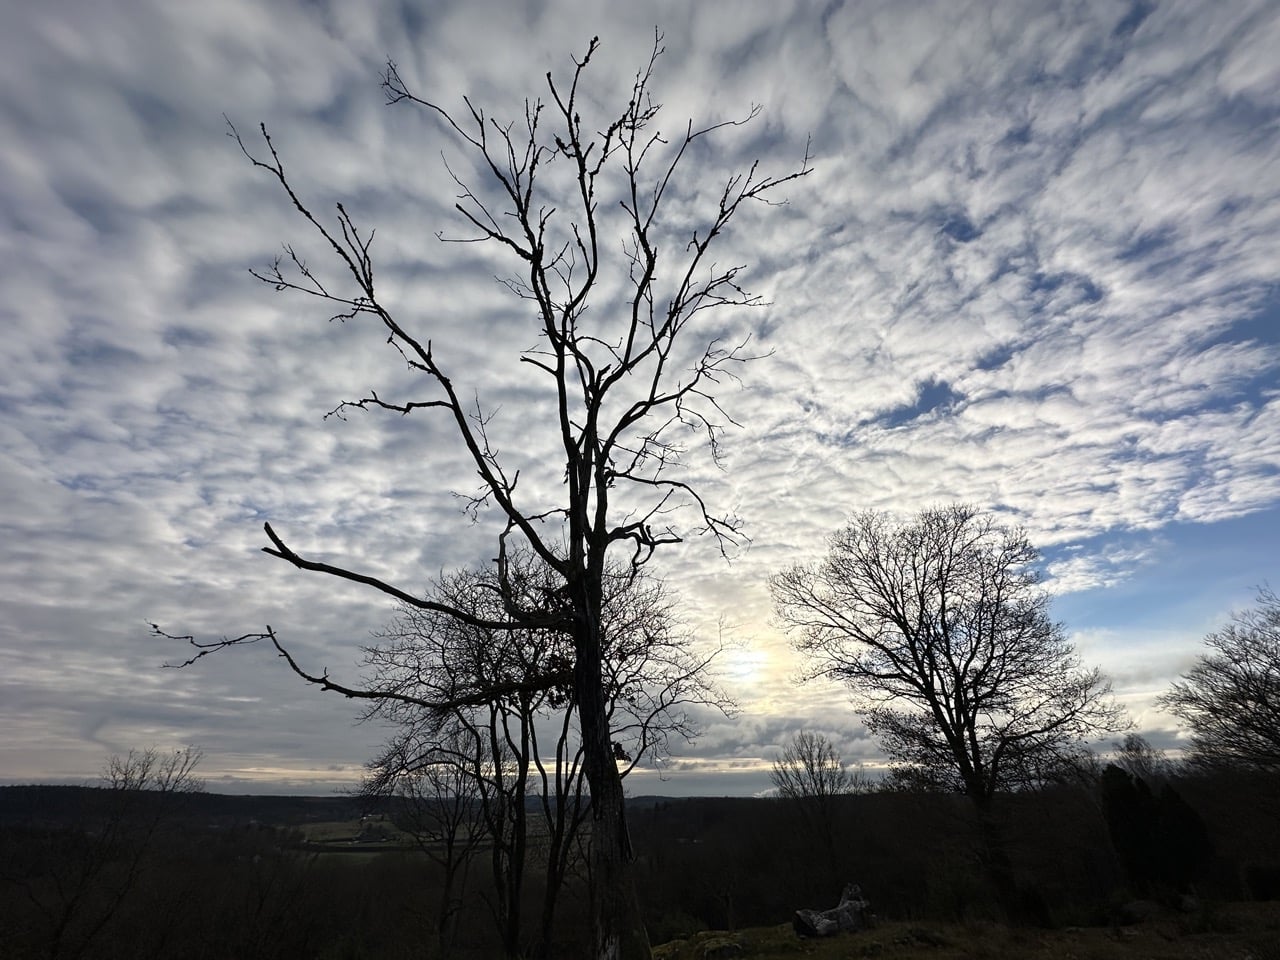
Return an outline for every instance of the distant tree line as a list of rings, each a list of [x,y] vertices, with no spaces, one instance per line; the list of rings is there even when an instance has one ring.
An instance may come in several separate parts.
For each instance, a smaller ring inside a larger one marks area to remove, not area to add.
[[[326,844],[321,851],[304,843],[298,828],[317,815],[335,816],[337,800],[318,807],[253,798],[125,790],[101,788],[0,788],[0,924],[5,958],[262,958],[417,957],[480,960],[505,951],[493,914],[501,880],[486,868],[490,841],[463,833],[462,865],[471,864],[466,896],[451,901],[445,938],[440,936],[442,898],[450,883],[436,843],[423,831],[415,843]],[[798,906],[825,905],[849,879],[859,882],[879,915],[889,919],[964,921],[997,919],[1005,915],[1000,893],[978,863],[983,851],[972,802],[959,793],[910,787],[888,779],[874,789],[828,795],[829,829],[807,830],[793,797],[725,799],[633,798],[631,824],[646,927],[655,944],[703,930],[784,924]],[[1196,921],[1220,900],[1280,898],[1280,838],[1274,828],[1280,784],[1273,773],[1172,763],[1139,738],[1131,737],[1066,777],[999,797],[1009,860],[1027,915],[1050,927],[1126,923],[1134,901]],[[572,958],[590,953],[587,860],[575,857],[559,900],[549,956]],[[544,899],[546,844],[531,843],[522,903],[535,917]],[[439,808],[385,800],[367,808],[399,824],[416,814],[429,829]],[[32,789],[58,790],[63,797],[42,816],[22,795]],[[343,801],[358,831],[361,800]]]

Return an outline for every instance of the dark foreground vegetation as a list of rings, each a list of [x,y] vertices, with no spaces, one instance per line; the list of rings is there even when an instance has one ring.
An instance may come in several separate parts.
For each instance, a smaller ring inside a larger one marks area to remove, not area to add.
[[[852,960],[867,957],[897,960],[1113,960],[1271,960],[1280,955],[1280,911],[1275,904],[1229,904],[1199,918],[1163,917],[1128,926],[1042,929],[1015,928],[984,922],[931,922],[889,921],[863,933],[822,941],[799,940],[787,924],[735,932],[710,931],[654,948],[655,960],[703,960],[710,957],[739,957],[745,960]]]
[[[971,804],[955,794],[883,792],[837,797],[824,824],[784,800],[634,798],[629,807],[645,921],[654,944],[686,940],[657,951],[668,956],[793,956],[1058,956],[1269,957],[1280,934],[1280,782],[1258,774],[1139,775],[1111,766],[1094,780],[1010,796],[1000,808],[1023,908],[1012,927],[979,861],[983,851]],[[447,933],[439,930],[442,867],[397,828],[400,810],[350,798],[231,797],[196,793],[169,796],[75,787],[0,787],[0,957],[385,958],[450,956],[473,959],[501,955],[484,846],[472,850]],[[831,944],[797,940],[786,925],[797,906],[830,907],[846,880],[861,883],[881,925]],[[586,956],[590,940],[586,877],[579,866],[561,895],[556,942],[539,947],[549,957]],[[538,871],[531,871],[523,896],[539,902]]]

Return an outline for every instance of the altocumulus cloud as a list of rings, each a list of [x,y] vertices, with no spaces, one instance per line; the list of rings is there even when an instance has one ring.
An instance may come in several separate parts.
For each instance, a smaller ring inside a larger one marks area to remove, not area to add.
[[[468,526],[449,491],[470,489],[468,470],[427,420],[320,419],[341,400],[405,382],[378,340],[306,303],[275,296],[246,276],[292,240],[317,264],[325,255],[225,136],[224,113],[248,137],[266,121],[297,183],[318,210],[341,198],[379,234],[374,249],[391,298],[428,331],[464,383],[501,411],[494,427],[539,483],[533,435],[539,400],[511,360],[530,340],[523,307],[492,281],[496,266],[472,246],[435,243],[435,231],[460,232],[441,150],[464,178],[468,163],[420,113],[382,107],[376,72],[390,56],[413,86],[453,105],[468,93],[499,117],[518,116],[523,96],[600,34],[599,97],[622,91],[660,23],[668,46],[658,80],[667,123],[741,116],[757,101],[764,114],[713,158],[716,176],[759,156],[774,171],[794,165],[811,135],[816,173],[791,191],[791,205],[745,220],[725,256],[755,265],[749,281],[772,305],[733,318],[769,356],[722,398],[743,429],[729,435],[723,472],[697,464],[693,478],[748,520],[755,544],[729,567],[697,541],[665,562],[698,630],[713,635],[721,618],[764,667],[740,681],[741,718],[711,725],[664,788],[677,791],[684,769],[756,771],[799,725],[825,727],[852,757],[875,758],[838,690],[809,689],[800,712],[786,643],[769,626],[767,575],[822,549],[824,537],[853,509],[911,510],[956,498],[999,509],[1052,551],[1047,571],[1058,593],[1104,605],[1161,563],[1171,543],[1192,554],[1200,531],[1236,530],[1254,581],[1270,576],[1259,549],[1280,504],[1280,60],[1280,15],[1272,3],[764,3],[647,5],[642,14],[559,0],[513,13],[507,3],[84,2],[0,13],[0,319],[6,330],[0,381],[0,571],[5,585],[0,632],[0,775],[19,779],[87,776],[106,751],[198,741],[223,784],[325,789],[369,755],[382,731],[352,726],[344,706],[302,690],[263,652],[208,659],[186,673],[158,669],[182,653],[147,637],[145,619],[209,635],[277,626],[311,665],[345,671],[388,609],[360,590],[299,575],[257,553],[266,519],[307,550],[410,585],[492,554],[484,526]],[[1139,715],[1230,603],[1246,599],[1249,579],[1190,611],[1153,668],[1147,655],[1160,635],[1093,624],[1080,635],[1089,655],[1110,664]]]

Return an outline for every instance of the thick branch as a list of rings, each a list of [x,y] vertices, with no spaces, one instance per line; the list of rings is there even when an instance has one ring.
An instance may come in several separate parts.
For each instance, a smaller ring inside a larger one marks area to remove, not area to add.
[[[399,703],[416,707],[441,715],[489,704],[499,699],[539,693],[564,686],[572,681],[572,670],[566,669],[543,673],[530,672],[518,681],[487,683],[457,695],[435,698],[424,697],[401,693],[381,687],[353,687],[333,681],[327,671],[318,675],[309,673],[300,666],[269,625],[262,631],[209,642],[198,641],[192,635],[173,635],[151,622],[152,634],[166,639],[185,642],[199,651],[184,662],[175,664],[165,663],[165,667],[179,669],[189,666],[204,657],[221,650],[268,640],[297,676],[325,691],[337,692],[347,698]]]

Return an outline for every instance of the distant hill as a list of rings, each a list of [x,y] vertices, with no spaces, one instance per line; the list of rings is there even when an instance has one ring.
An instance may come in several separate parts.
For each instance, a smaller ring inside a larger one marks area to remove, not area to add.
[[[178,796],[178,816],[207,824],[230,825],[253,822],[283,826],[318,821],[354,819],[367,811],[369,805],[353,797],[259,796],[226,795],[213,793],[195,793]],[[112,800],[112,790],[95,787],[50,785],[0,786],[0,825],[31,823],[71,825],[91,819],[105,812]]]
[[[386,812],[391,804],[384,800],[374,802],[347,796],[319,796],[235,795],[212,793],[179,795],[178,817],[205,825],[228,826],[253,822],[274,826],[291,826],[321,821],[340,821],[354,819],[368,813]],[[90,820],[105,813],[112,798],[112,791],[100,787],[65,785],[0,786],[0,826],[20,824],[51,824],[72,825]],[[635,816],[660,810],[717,808],[760,802],[745,798],[679,798],[646,795],[628,798],[628,810]],[[539,804],[539,798],[531,797],[527,799],[531,809]]]

